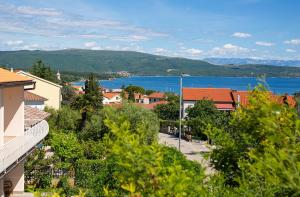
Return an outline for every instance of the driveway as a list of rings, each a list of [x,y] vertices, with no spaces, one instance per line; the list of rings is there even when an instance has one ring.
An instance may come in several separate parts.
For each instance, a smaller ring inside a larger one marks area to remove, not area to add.
[[[207,173],[205,174],[210,174],[214,171],[213,170],[210,166],[209,168],[209,162],[205,159],[204,158],[201,153],[206,153],[210,151],[205,145],[203,142],[188,142],[182,139],[181,142],[181,152],[190,160],[196,161],[206,168],[205,172]],[[174,147],[178,148],[178,138],[175,137],[175,136],[162,133],[159,133],[159,143],[164,144],[168,146]]]

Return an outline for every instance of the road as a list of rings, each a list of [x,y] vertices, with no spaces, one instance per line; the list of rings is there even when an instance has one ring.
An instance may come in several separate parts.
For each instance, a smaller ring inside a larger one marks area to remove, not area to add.
[[[214,171],[213,170],[209,165],[209,162],[200,154],[211,151],[205,146],[203,142],[188,142],[184,140],[181,140],[181,151],[187,158],[187,159],[196,161],[206,168],[206,171],[205,169],[206,174],[210,174]],[[168,146],[172,146],[178,148],[178,138],[177,138],[174,136],[162,133],[159,133],[159,143],[164,144]]]

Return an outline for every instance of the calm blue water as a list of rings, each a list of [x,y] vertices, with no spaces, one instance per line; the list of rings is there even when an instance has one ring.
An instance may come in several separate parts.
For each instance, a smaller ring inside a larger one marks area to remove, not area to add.
[[[100,81],[100,85],[109,88],[119,88],[123,85],[127,86],[130,85],[135,85],[144,87],[146,89],[150,89],[159,91],[164,92],[174,92],[179,93],[179,77],[155,76],[134,76],[136,77],[124,78],[119,78],[112,80],[104,80]],[[183,77],[183,87],[205,87],[226,88],[230,88],[236,90],[247,90],[252,87],[252,88],[260,82],[256,78],[246,77],[198,77],[193,76],[189,77]],[[267,78],[266,80],[268,88],[275,93],[280,94],[289,93],[287,94],[292,94],[300,90],[300,78]],[[84,84],[80,82],[76,82],[77,85]]]

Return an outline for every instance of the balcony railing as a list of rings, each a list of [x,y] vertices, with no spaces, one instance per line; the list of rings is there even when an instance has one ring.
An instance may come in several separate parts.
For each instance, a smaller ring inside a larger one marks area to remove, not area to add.
[[[29,152],[43,139],[45,138],[49,131],[49,127],[48,123],[44,120],[29,129],[24,132],[24,136],[17,136],[12,139],[0,147],[0,177],[12,168],[14,167],[14,165],[26,157]]]

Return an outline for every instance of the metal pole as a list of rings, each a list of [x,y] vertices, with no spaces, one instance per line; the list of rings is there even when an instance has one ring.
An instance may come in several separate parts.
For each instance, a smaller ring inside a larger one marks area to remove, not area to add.
[[[178,148],[180,152],[181,146],[181,129],[182,113],[182,75],[180,75],[180,101],[179,105],[180,104],[179,119],[179,141]]]

